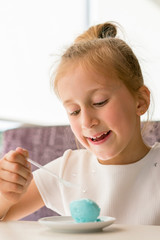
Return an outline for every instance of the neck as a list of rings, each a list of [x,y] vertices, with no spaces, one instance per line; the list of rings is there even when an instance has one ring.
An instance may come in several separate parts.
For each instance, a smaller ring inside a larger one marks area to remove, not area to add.
[[[135,142],[137,143],[132,144],[127,147],[120,153],[118,155],[111,159],[105,160],[99,160],[98,158],[99,163],[103,164],[104,165],[118,165],[131,164],[136,162],[140,160],[145,157],[148,152],[149,152],[151,148],[145,144],[142,138],[140,139],[142,140]]]

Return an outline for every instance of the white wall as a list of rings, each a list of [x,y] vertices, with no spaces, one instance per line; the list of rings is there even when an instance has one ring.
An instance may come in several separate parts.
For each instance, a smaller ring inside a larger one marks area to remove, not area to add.
[[[90,24],[94,24],[107,21],[115,21],[122,25],[125,35],[125,39],[132,48],[136,54],[140,62],[143,72],[144,77],[144,81],[151,91],[153,100],[151,105],[150,112],[150,116],[152,115],[152,120],[160,120],[160,25],[160,0],[158,5],[156,0],[136,0],[132,1],[124,0],[91,0],[92,4]]]
[[[69,45],[78,34],[86,28],[85,9],[85,0],[66,0],[5,0],[0,0],[0,90],[0,119],[7,119],[16,120],[29,123],[33,123],[46,125],[57,124],[65,124],[68,120],[65,112],[59,101],[50,90],[49,76],[51,65],[55,62],[55,57],[51,55],[60,54],[62,48]]]
[[[60,124],[67,124],[68,120],[65,112],[61,104],[54,94],[50,91],[49,76],[50,67],[55,59],[51,54],[58,54],[62,48],[72,42],[75,37],[85,29],[86,25],[86,15],[85,8],[86,0],[15,0],[0,0],[0,87],[1,91],[0,96],[0,119],[7,119],[16,120],[28,123],[47,125]],[[155,104],[155,110],[153,116],[153,120],[160,120],[160,109],[159,105],[160,101],[160,69],[159,65],[160,61],[160,46],[159,48],[160,36],[159,26],[160,20],[160,8],[150,0],[136,0],[132,1],[124,0],[90,0],[91,11],[90,14],[90,25],[101,22],[110,20],[117,21],[123,26],[126,33],[127,40],[136,53],[142,66],[146,83],[152,91]]]

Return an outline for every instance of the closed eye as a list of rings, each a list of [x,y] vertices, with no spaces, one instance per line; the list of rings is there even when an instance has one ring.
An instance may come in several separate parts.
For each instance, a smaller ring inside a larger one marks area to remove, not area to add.
[[[104,106],[107,102],[108,104],[109,99],[107,99],[101,102],[99,102],[92,104],[95,106]]]
[[[77,111],[74,111],[68,114],[71,116],[75,116],[79,114],[80,110],[75,110]]]

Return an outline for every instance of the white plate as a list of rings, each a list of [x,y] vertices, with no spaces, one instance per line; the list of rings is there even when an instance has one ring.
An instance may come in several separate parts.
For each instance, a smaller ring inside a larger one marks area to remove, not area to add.
[[[112,217],[106,216],[102,216],[98,218],[102,221],[95,222],[77,223],[75,222],[71,216],[54,216],[52,217],[48,217],[42,218],[38,220],[41,224],[45,225],[52,229],[53,231],[60,232],[67,232],[71,233],[80,232],[93,232],[100,231],[104,228],[112,224],[116,219]]]

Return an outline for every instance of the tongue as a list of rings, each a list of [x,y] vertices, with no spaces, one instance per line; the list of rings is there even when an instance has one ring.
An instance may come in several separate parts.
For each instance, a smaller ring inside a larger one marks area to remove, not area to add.
[[[105,138],[107,134],[103,134],[100,138],[97,139],[100,140],[101,140]]]

